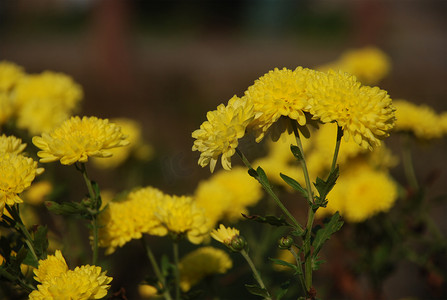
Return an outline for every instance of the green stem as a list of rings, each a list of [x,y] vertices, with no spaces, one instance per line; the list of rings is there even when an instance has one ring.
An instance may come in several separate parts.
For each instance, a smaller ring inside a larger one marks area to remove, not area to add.
[[[341,143],[341,140],[343,136],[343,128],[337,125],[337,132],[336,143],[333,158],[331,166],[331,171],[332,173],[335,169],[339,151]]]
[[[290,248],[289,250],[294,257],[296,261],[298,267],[300,271],[299,278],[300,284],[303,292],[306,293],[307,289],[306,288],[302,271],[302,264],[300,256],[295,252],[293,248]]]
[[[297,121],[295,120],[291,120],[291,122],[297,145],[301,153],[301,155],[302,159],[298,159],[302,167],[303,172],[305,179],[306,186],[308,199],[309,204],[313,204],[314,203],[311,184],[310,181],[309,175],[306,162],[304,156],[304,152],[299,133],[297,127]]]
[[[141,240],[146,251],[147,256],[150,261],[151,264],[155,274],[162,285],[163,289],[163,295],[166,300],[172,300],[172,298],[169,292],[169,290],[166,284],[166,281],[158,265],[154,255],[144,236],[141,239]]]
[[[18,205],[17,204],[11,207],[7,205],[5,206],[7,210],[13,218],[15,222],[15,224],[16,230],[24,236],[26,244],[36,262],[39,260],[35,250],[34,247],[34,242],[32,237],[25,225],[24,225],[22,220],[18,209]]]
[[[266,192],[273,198],[276,203],[287,217],[291,220],[296,228],[301,232],[303,232],[303,230],[301,226],[298,222],[285,206],[284,206],[280,200],[276,195],[270,186],[266,184],[260,180],[257,181],[263,186],[263,187]],[[252,166],[248,160],[242,152],[237,148],[236,147],[236,152],[239,156],[243,162],[249,169],[253,169]]]
[[[86,168],[85,163],[80,163],[80,166],[76,165],[76,167],[82,174],[88,190],[89,194],[90,201],[94,204],[91,206],[95,209],[91,212],[90,217],[91,215],[91,221],[93,237],[92,252],[93,252],[92,261],[92,265],[96,265],[98,258],[98,231],[97,216],[99,207],[98,202],[99,195],[96,194],[93,188],[92,183],[88,176]]]
[[[260,275],[251,259],[245,249],[244,249],[240,251],[241,255],[242,255],[249,265],[253,273],[255,279],[258,283],[261,288],[266,291],[267,294],[268,295],[263,298],[266,299],[270,300],[272,299],[264,284]]]
[[[417,178],[415,172],[412,158],[411,147],[411,137],[408,133],[403,137],[404,139],[402,151],[402,156],[404,171],[405,175],[410,186],[416,190],[418,190],[419,186]]]
[[[176,298],[174,299],[179,300],[180,298],[180,282],[179,263],[179,252],[178,241],[176,240],[174,240],[173,245],[173,250],[175,269],[175,292]]]

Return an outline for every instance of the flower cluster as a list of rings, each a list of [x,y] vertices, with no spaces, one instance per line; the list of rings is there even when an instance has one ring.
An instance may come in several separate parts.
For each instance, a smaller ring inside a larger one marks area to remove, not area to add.
[[[193,286],[200,282],[205,277],[215,274],[222,274],[232,268],[232,261],[228,254],[223,250],[212,247],[201,247],[189,253],[182,258],[179,264],[180,280],[180,285],[183,291],[188,291]]]
[[[34,270],[36,280],[40,283],[37,290],[35,290],[29,295],[29,299],[34,299],[38,300],[42,299],[100,299],[106,296],[107,292],[110,287],[109,283],[112,281],[112,277],[106,276],[106,272],[102,272],[101,268],[97,266],[84,265],[73,270],[69,270],[64,258],[59,250],[56,250],[55,255],[50,255],[44,260],[39,260],[39,267]]]
[[[261,186],[253,178],[249,176],[244,168],[240,167],[234,167],[230,173],[223,170],[216,173],[210,178],[199,183],[194,195],[197,205],[205,210],[210,228],[213,228],[219,220],[226,219],[230,221],[234,221],[240,218],[242,213],[247,213],[247,206],[255,205],[260,200],[262,196]]]
[[[222,154],[222,164],[225,169],[230,169],[231,165],[229,159],[233,155],[238,144],[238,140],[244,136],[247,130],[253,131],[257,142],[261,141],[270,127],[282,119],[294,119],[301,127],[305,126],[310,118],[323,123],[336,123],[343,129],[345,140],[352,139],[363,148],[371,150],[380,145],[380,141],[389,135],[389,131],[393,128],[395,119],[394,108],[387,92],[376,87],[363,86],[356,77],[347,73],[334,71],[322,72],[298,67],[293,71],[286,69],[274,69],[257,80],[247,90],[242,98],[233,97],[228,106],[220,105],[216,111],[207,113],[208,120],[201,125],[200,129],[193,132],[192,137],[196,139],[194,143],[193,149],[202,152],[198,163],[203,167],[209,164],[213,172],[218,156]],[[236,101],[238,107],[250,107],[250,114],[240,119],[241,111],[237,115],[233,106]],[[278,132],[284,131],[287,127],[282,126]]]
[[[45,163],[59,160],[63,165],[69,165],[78,162],[87,162],[89,157],[93,156],[98,157],[107,157],[112,155],[109,149],[122,146],[129,144],[119,126],[109,122],[107,119],[101,119],[94,117],[85,117],[81,118],[76,116],[69,119],[64,122],[58,127],[48,133],[44,132],[41,136],[37,136],[33,137],[33,144],[42,150],[38,152],[41,162]]]
[[[163,236],[169,233],[176,235],[186,235],[191,242],[198,243],[202,241],[209,231],[207,224],[206,217],[203,210],[197,207],[193,198],[184,196],[176,196],[168,195],[153,187],[144,187],[136,190],[128,194],[124,200],[118,202],[110,201],[107,207],[99,216],[98,223],[100,224],[99,235],[99,245],[102,247],[107,247],[106,254],[110,254],[114,252],[117,247],[121,247],[132,239],[139,239],[144,234]]]
[[[31,158],[26,156],[21,153],[27,145],[22,143],[21,140],[15,137],[2,135],[0,138],[0,214],[1,217],[5,205],[13,205],[16,203],[23,203],[23,199],[18,195],[28,188],[29,188],[36,175],[42,174],[44,168],[38,168],[37,163]]]

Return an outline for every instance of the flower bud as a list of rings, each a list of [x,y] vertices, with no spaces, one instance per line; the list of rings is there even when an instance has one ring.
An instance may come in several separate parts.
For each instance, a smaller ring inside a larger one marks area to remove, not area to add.
[[[278,247],[281,249],[289,249],[293,246],[294,242],[292,237],[288,236],[285,236],[281,237],[278,243]]]
[[[235,252],[239,252],[245,249],[247,245],[245,238],[241,236],[237,235],[232,238],[230,242],[227,246],[233,251]]]

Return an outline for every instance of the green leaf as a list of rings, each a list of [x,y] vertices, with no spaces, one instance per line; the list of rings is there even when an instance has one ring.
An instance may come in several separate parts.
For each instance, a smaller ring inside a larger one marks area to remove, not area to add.
[[[268,292],[267,290],[262,288],[257,285],[251,285],[245,284],[245,286],[247,289],[251,294],[261,296],[265,298],[268,297],[270,297]]]
[[[280,173],[280,177],[290,186],[295,190],[299,192],[303,195],[303,197],[307,199],[308,195],[308,194],[307,190],[302,187],[297,181],[290,177],[284,174]]]
[[[312,244],[313,248],[314,248],[313,253],[313,257],[315,257],[316,258],[324,243],[329,239],[331,235],[340,230],[344,222],[342,220],[338,212],[337,211],[325,225],[324,227],[318,230]]]
[[[37,230],[34,234],[34,246],[36,253],[37,256],[42,259],[42,258],[46,257],[48,245],[48,241],[47,234],[48,230],[46,226],[38,226]]]
[[[164,254],[161,258],[161,269],[162,273],[165,277],[169,277],[168,276],[173,273],[172,272],[173,268],[175,268],[175,267],[169,260],[168,256]]]
[[[255,221],[261,223],[267,223],[274,226],[291,226],[284,218],[283,216],[278,217],[274,216],[262,216],[256,215],[248,216],[244,214],[242,214],[243,217],[247,219]]]
[[[0,278],[5,278],[10,281],[14,282],[16,278],[16,276],[13,276],[15,275],[9,273],[6,268],[2,266],[1,268],[0,266]]]
[[[312,265],[312,270],[316,270],[315,271],[319,269],[321,264],[322,264],[326,261],[323,260],[320,260],[319,257],[313,257],[311,261]]]
[[[276,298],[278,300],[282,299],[282,297],[284,297],[288,291],[290,284],[290,280],[287,281],[282,283],[281,282],[280,289],[277,293]]]
[[[299,148],[295,145],[291,145],[290,147],[291,151],[295,158],[297,158],[299,161],[303,160],[303,156]]]
[[[302,274],[302,271],[295,265],[290,263],[283,260],[272,258],[269,257],[269,258],[273,263],[284,266],[290,268],[295,271],[295,274]]]
[[[255,169],[250,168],[248,171],[248,174],[254,178],[258,180],[259,176]]]
[[[256,171],[259,177],[258,180],[264,185],[268,187],[270,187],[270,184],[267,177],[265,172],[264,171],[261,167],[258,167]]]
[[[81,216],[86,217],[84,216],[89,216],[90,214],[88,210],[83,204],[75,202],[67,202],[59,203],[52,201],[46,201],[45,204],[50,212],[60,215],[70,215]]]
[[[316,197],[316,202],[319,206],[323,206],[326,201],[326,198],[328,194],[332,189],[334,186],[339,175],[339,170],[338,165],[329,175],[327,180],[325,181],[317,176],[316,181],[314,184],[320,195]]]

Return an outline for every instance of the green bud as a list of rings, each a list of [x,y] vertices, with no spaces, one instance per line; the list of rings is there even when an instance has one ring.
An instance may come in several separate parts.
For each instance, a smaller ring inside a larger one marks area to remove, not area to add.
[[[230,242],[227,246],[233,251],[235,252],[239,252],[245,249],[247,245],[245,238],[241,236],[234,236]]]
[[[294,242],[293,238],[289,236],[285,236],[281,237],[278,243],[278,247],[281,249],[289,249],[293,246]]]

